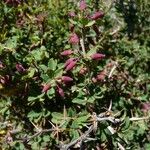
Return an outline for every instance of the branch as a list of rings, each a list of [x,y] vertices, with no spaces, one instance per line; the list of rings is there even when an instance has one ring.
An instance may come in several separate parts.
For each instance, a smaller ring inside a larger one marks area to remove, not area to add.
[[[68,144],[57,146],[61,149],[59,150],[67,150],[71,147],[79,142],[81,143],[87,139],[88,139],[89,134],[94,130],[94,125],[91,125],[87,131],[77,139],[73,141]]]

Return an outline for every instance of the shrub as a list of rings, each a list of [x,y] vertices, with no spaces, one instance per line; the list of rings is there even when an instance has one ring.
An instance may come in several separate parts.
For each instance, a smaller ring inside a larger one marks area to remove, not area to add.
[[[147,33],[148,22],[143,19],[144,15],[147,16],[147,10],[141,10],[138,1],[133,3],[126,1],[108,2],[102,2],[97,5],[92,1],[81,0],[80,2],[63,0],[59,1],[35,1],[0,1],[0,90],[0,122],[0,144],[3,149],[71,149],[75,148],[80,149],[140,149],[142,148],[149,149],[149,96],[150,91],[149,62],[150,58],[149,39]],[[129,30],[131,24],[125,16],[130,16],[133,10],[139,10],[134,15],[139,19],[134,20],[135,29]],[[127,9],[132,4],[137,9]],[[136,33],[139,28],[140,32]],[[143,1],[143,5],[147,2]]]

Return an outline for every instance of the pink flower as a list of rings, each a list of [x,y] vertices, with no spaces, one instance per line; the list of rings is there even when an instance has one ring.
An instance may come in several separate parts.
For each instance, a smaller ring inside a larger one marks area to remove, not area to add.
[[[57,85],[57,90],[60,96],[63,97],[65,96],[64,93],[63,89],[58,86]]]
[[[72,62],[76,59],[74,58],[70,58],[65,62],[64,67],[66,67]]]
[[[70,12],[67,14],[71,17],[75,17],[76,16],[75,12]]]
[[[72,33],[69,39],[69,43],[74,44],[78,44],[79,42],[79,38],[77,34],[76,33]]]
[[[104,15],[105,14],[101,11],[98,11],[94,13],[91,17],[92,20],[96,20],[103,17]]]
[[[16,70],[20,73],[22,73],[26,71],[26,69],[20,64],[16,64]]]
[[[73,69],[76,64],[77,61],[73,61],[69,63],[66,68],[65,71],[69,71],[69,70]]]
[[[74,52],[70,50],[66,50],[62,52],[61,53],[62,56],[66,56],[72,54]]]
[[[81,0],[80,2],[80,6],[79,6],[81,11],[86,9],[87,6],[85,0]]]
[[[95,60],[100,60],[106,56],[104,54],[96,53],[92,55],[91,58]]]
[[[51,87],[51,85],[50,84],[46,84],[43,86],[42,93],[43,93],[48,91]]]
[[[70,82],[74,80],[70,77],[68,76],[67,76],[62,76],[62,78],[61,78],[63,82]]]

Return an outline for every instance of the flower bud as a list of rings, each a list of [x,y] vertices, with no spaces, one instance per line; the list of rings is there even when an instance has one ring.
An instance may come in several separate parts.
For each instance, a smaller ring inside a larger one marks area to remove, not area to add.
[[[46,84],[43,86],[42,93],[46,92],[45,93],[51,88],[51,85],[50,84]]]
[[[104,54],[96,53],[92,55],[91,58],[95,60],[100,60],[106,56]]]
[[[81,75],[85,75],[87,72],[87,68],[85,67],[83,68],[81,68],[79,72]]]
[[[76,59],[74,58],[70,58],[65,62],[64,67],[66,67],[72,62]]]
[[[70,50],[66,50],[62,52],[61,53],[62,56],[67,56],[73,53],[74,52]]]
[[[16,64],[16,70],[20,73],[22,73],[26,71],[26,69],[20,64]]]
[[[146,102],[148,103],[145,103],[141,104],[141,110],[144,111],[149,111],[150,109],[150,103]]]
[[[104,15],[104,13],[102,11],[98,11],[96,12],[90,17],[92,20],[96,20],[103,17]]]
[[[104,71],[103,71],[99,73],[96,78],[97,78],[98,81],[103,81],[104,80],[106,76],[106,72]]]
[[[62,76],[62,78],[61,78],[63,82],[70,82],[74,80],[70,77],[68,76],[67,76]]]
[[[79,7],[81,11],[86,9],[87,6],[85,0],[81,0],[79,6]]]
[[[75,17],[76,16],[75,12],[70,12],[67,14],[71,17]]]
[[[97,79],[94,77],[93,76],[92,81],[93,83],[97,83]]]
[[[57,85],[57,90],[60,96],[64,98],[65,94],[64,96],[64,92],[63,89],[58,86]]]
[[[3,63],[0,61],[0,69],[3,69],[4,67]]]
[[[69,64],[66,68],[65,71],[70,71],[68,70],[74,69],[72,68],[76,65],[76,61],[73,61],[70,63]]]
[[[69,43],[74,44],[78,44],[79,42],[79,38],[77,34],[76,33],[72,33],[70,37],[69,38]]]

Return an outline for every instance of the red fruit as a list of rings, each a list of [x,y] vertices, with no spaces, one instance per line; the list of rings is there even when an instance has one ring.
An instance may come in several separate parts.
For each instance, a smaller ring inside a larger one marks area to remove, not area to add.
[[[46,92],[45,93],[51,88],[51,85],[50,84],[46,84],[43,86],[42,93]]]
[[[76,59],[74,58],[70,58],[65,62],[64,67],[66,67],[72,62]]]
[[[78,44],[79,42],[79,38],[77,34],[76,33],[72,33],[70,37],[69,38],[69,43],[74,44]]]
[[[76,61],[73,61],[70,63],[69,64],[66,68],[65,71],[70,71],[68,70],[74,69],[72,68],[76,65]]]
[[[86,9],[87,6],[85,0],[81,0],[80,2],[80,6],[79,7],[81,11]]]
[[[57,90],[60,96],[63,97],[65,96],[64,93],[63,89],[58,86],[57,85]]]
[[[61,53],[62,56],[67,56],[73,53],[74,52],[70,50],[66,50],[62,52]]]
[[[96,20],[103,17],[104,15],[104,13],[102,11],[98,11],[96,12],[90,17],[92,20]]]
[[[62,76],[62,78],[61,78],[63,82],[70,82],[74,80],[70,77],[68,76],[67,76]]]
[[[106,56],[104,54],[96,53],[92,55],[91,58],[95,60],[100,60]]]

